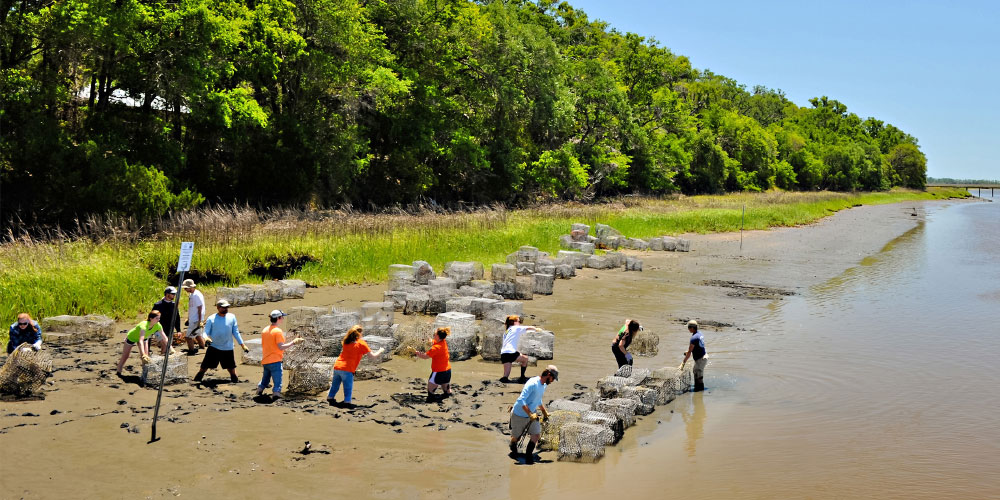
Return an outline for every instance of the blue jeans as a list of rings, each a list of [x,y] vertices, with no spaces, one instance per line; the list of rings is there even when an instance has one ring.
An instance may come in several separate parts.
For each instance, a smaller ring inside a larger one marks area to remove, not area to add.
[[[274,382],[273,393],[280,394],[282,385],[282,361],[273,363],[263,364],[263,373],[261,381],[258,387],[262,392],[265,389],[272,378]]]
[[[334,399],[340,388],[341,383],[343,383],[344,389],[344,403],[351,403],[354,375],[353,373],[339,370],[334,370],[331,387],[328,394],[327,399]]]

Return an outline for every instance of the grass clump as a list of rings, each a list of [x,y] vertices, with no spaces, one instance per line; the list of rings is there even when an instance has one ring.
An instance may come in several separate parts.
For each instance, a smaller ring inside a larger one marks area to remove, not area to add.
[[[263,279],[252,271],[296,262],[288,278],[302,279],[313,285],[384,281],[389,264],[426,260],[439,270],[450,260],[498,262],[522,245],[531,245],[553,253],[558,249],[558,237],[574,222],[610,224],[627,236],[645,238],[671,234],[737,231],[746,205],[745,230],[811,223],[831,213],[854,206],[969,196],[963,189],[933,188],[925,192],[903,190],[858,194],[825,192],[809,193],[775,192],[656,199],[626,198],[602,204],[566,204],[511,211],[496,207],[461,213],[366,214],[349,211],[309,212],[298,210],[259,211],[244,207],[224,207],[180,213],[163,220],[147,238],[136,237],[137,232],[90,222],[87,227],[101,229],[42,240],[10,235],[0,247],[0,318],[12,318],[22,310],[37,318],[59,314],[106,314],[116,318],[132,317],[146,310],[157,300],[173,274],[181,241],[195,241],[192,274],[204,286],[259,282]]]

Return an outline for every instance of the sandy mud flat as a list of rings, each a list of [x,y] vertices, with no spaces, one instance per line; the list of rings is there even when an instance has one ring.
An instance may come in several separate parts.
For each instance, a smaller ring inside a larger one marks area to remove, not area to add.
[[[56,367],[43,399],[0,402],[0,447],[3,453],[0,494],[4,498],[149,498],[216,495],[237,498],[299,495],[366,498],[446,498],[469,494],[482,498],[505,498],[530,489],[535,474],[559,474],[560,481],[593,480],[591,465],[555,462],[555,452],[542,452],[542,463],[523,467],[507,456],[507,412],[522,386],[497,382],[502,366],[477,359],[453,363],[453,398],[427,403],[423,392],[430,362],[397,357],[384,365],[390,374],[376,380],[355,381],[353,409],[330,407],[323,396],[266,403],[252,398],[261,367],[239,365],[240,383],[230,383],[224,370],[209,371],[205,383],[174,384],[164,389],[156,444],[148,444],[156,390],[138,386],[138,357],[130,358],[124,381],[114,375],[121,335],[110,341],[62,347],[49,346]],[[909,204],[853,208],[808,226],[744,233],[741,251],[739,233],[692,235],[692,253],[629,252],[645,260],[644,273],[583,269],[575,279],[557,281],[554,294],[525,302],[526,321],[556,332],[555,364],[560,366],[560,380],[547,391],[545,400],[586,395],[600,378],[615,370],[609,339],[624,317],[636,318],[661,338],[659,355],[636,359],[637,367],[677,366],[688,341],[683,321],[697,317],[710,339],[713,331],[730,330],[755,334],[751,319],[766,305],[834,277],[913,227],[924,217],[922,204],[914,217]],[[231,310],[238,318],[245,338],[257,338],[270,309],[307,305],[359,306],[362,301],[382,299],[384,284],[310,289],[305,298]],[[203,355],[189,356],[189,372],[193,376]],[[670,411],[669,404],[644,419],[654,425],[660,413]],[[618,446],[635,445],[639,427]],[[528,376],[538,375],[542,367],[529,367]],[[604,460],[614,460],[614,448]]]

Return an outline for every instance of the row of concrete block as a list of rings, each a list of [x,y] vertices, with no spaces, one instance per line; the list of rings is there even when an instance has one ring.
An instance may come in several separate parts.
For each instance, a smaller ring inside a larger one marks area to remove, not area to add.
[[[217,287],[216,292],[217,300],[226,299],[232,307],[237,307],[263,304],[267,302],[274,302],[289,298],[304,298],[307,284],[301,280],[273,280],[258,284],[245,284],[234,288],[226,287]]]
[[[596,224],[595,229],[596,236],[589,234],[590,227],[584,224],[576,223],[571,226],[571,233],[560,236],[560,247],[580,251],[584,253],[593,254],[596,248],[616,250],[622,248],[637,250],[672,251],[686,252],[690,251],[690,240],[683,238],[668,236],[657,237],[647,240],[626,237],[610,226],[603,224]]]
[[[616,443],[623,436],[625,429],[635,424],[636,416],[652,414],[656,406],[665,405],[690,388],[693,376],[689,366],[682,370],[676,367],[666,367],[655,370],[624,368],[598,382],[599,398],[592,403],[561,399],[550,402],[547,406],[551,419],[543,425],[543,437],[542,448],[557,451],[560,460],[577,461],[595,461],[603,457],[606,446]]]

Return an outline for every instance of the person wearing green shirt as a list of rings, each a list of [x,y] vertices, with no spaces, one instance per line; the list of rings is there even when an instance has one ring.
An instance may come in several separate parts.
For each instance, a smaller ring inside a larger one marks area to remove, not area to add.
[[[120,378],[122,375],[122,369],[129,356],[133,346],[138,345],[141,358],[144,364],[150,362],[148,342],[151,337],[156,336],[160,337],[161,347],[165,355],[169,343],[166,337],[161,324],[160,325],[161,313],[157,310],[152,310],[148,315],[146,320],[139,323],[132,329],[128,332],[124,342],[122,354],[118,364],[116,372]]]

